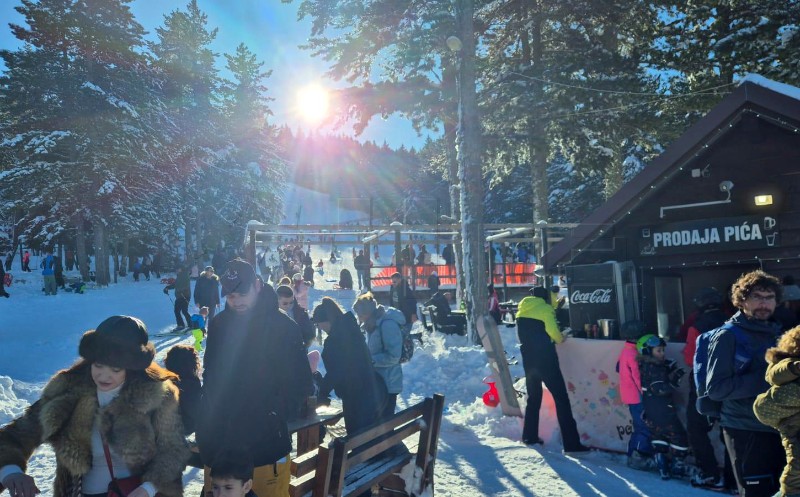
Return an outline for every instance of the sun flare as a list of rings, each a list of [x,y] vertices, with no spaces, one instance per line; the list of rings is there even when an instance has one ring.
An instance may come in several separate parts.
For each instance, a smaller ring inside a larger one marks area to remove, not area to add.
[[[297,106],[298,114],[307,122],[313,124],[319,123],[325,119],[328,115],[329,107],[329,93],[325,88],[317,84],[311,84],[300,89],[297,94]]]

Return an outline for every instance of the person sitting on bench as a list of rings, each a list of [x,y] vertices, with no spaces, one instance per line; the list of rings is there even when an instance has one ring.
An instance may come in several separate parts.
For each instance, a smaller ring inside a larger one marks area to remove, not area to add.
[[[436,291],[428,301],[424,303],[425,307],[434,306],[435,312],[431,314],[431,318],[439,328],[443,328],[443,333],[453,333],[462,334],[466,328],[466,317],[463,315],[458,315],[452,314],[448,297],[449,292]],[[454,327],[456,331],[449,331]]]

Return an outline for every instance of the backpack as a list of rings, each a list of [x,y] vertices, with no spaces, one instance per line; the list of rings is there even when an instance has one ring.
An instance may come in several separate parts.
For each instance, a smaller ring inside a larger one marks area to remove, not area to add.
[[[693,360],[693,371],[697,394],[696,409],[702,415],[714,418],[720,418],[722,402],[713,400],[709,397],[707,389],[708,359],[708,351],[710,343],[716,336],[729,330],[733,331],[736,343],[734,356],[735,374],[743,374],[748,370],[754,356],[749,346],[749,338],[745,330],[727,321],[723,326],[700,334],[696,341],[696,348]]]
[[[403,339],[401,355],[399,361],[402,364],[410,361],[413,356],[415,347],[409,330],[404,327],[401,327],[401,331]],[[385,350],[385,347],[383,345],[383,339],[382,328],[379,331],[382,345],[382,349]]]

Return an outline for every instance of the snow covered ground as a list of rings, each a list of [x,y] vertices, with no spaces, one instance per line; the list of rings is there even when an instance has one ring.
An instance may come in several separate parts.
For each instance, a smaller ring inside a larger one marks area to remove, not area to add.
[[[491,409],[482,404],[481,396],[487,389],[481,380],[490,373],[483,350],[468,344],[464,338],[424,334],[425,344],[404,367],[405,385],[398,401],[401,408],[436,392],[447,396],[435,474],[435,493],[439,496],[619,496],[686,497],[708,495],[707,491],[691,488],[687,482],[676,480],[664,482],[655,474],[640,472],[626,467],[622,455],[594,452],[579,459],[563,455],[554,414],[550,408],[544,407],[540,434],[546,443],[543,447],[529,448],[520,442],[521,419],[502,416],[499,408]],[[15,283],[10,289],[11,299],[0,299],[0,424],[6,423],[22,413],[26,406],[37,399],[46,380],[59,369],[69,366],[77,357],[77,346],[82,333],[113,314],[130,314],[143,319],[152,335],[166,331],[174,325],[171,301],[162,292],[163,285],[156,279],[135,283],[130,276],[106,289],[90,289],[83,295],[61,292],[55,296],[44,296],[39,272],[21,273],[15,263]],[[56,461],[51,450],[44,445],[31,459],[29,470],[46,496],[50,496]],[[317,277],[318,288],[311,290],[309,298],[311,308],[324,295],[332,296],[347,306],[356,297],[353,291],[332,290],[333,282]],[[184,475],[187,495],[198,495],[202,482],[202,473],[190,467]],[[153,337],[160,361],[171,346],[191,340],[183,337]],[[501,331],[506,350],[513,355],[519,355],[515,328],[502,327]],[[326,268],[327,275],[337,275],[341,265],[352,267],[350,250],[342,248],[343,262]],[[312,257],[327,259],[322,247],[312,247]],[[511,365],[511,372],[514,377],[524,377],[521,365]],[[35,258],[30,266],[37,267]]]

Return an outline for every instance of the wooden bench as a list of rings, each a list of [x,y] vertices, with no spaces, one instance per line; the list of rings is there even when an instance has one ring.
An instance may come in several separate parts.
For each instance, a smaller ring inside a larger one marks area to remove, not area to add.
[[[423,309],[422,315],[430,319],[430,328],[426,327],[429,331],[434,331],[449,335],[466,335],[466,321],[464,316],[463,324],[441,324],[437,316],[437,311],[435,306],[428,306]],[[458,311],[452,311],[451,316],[457,315]],[[423,319],[423,325],[426,325],[428,319]]]
[[[291,461],[290,497],[356,496],[377,486],[379,495],[419,496],[429,487],[433,495],[434,465],[438,447],[438,440],[444,404],[444,395],[438,394],[397,413],[389,419],[352,435],[332,439],[315,450],[299,456]],[[400,471],[412,461],[414,465],[414,476],[410,491],[406,491],[406,481],[399,476]]]

